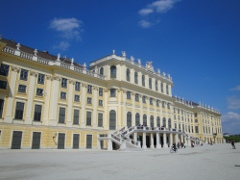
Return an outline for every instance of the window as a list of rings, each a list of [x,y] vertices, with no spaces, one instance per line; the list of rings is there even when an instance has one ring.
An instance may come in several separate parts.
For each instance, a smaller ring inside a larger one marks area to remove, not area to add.
[[[44,74],[40,74],[39,72],[38,77],[38,84],[44,84],[44,80],[45,76]]]
[[[150,118],[150,127],[154,127],[154,117],[152,115]]]
[[[3,110],[4,104],[4,100],[2,99],[0,99],[0,118],[2,118]]]
[[[91,149],[92,147],[92,135],[87,135],[86,138],[86,147],[87,149]]]
[[[150,105],[153,105],[153,98],[150,98],[149,101]]]
[[[80,96],[79,95],[75,95],[74,98],[75,103],[76,102],[80,102]]]
[[[197,117],[199,115],[196,113],[194,113],[194,117]]]
[[[24,103],[21,102],[17,102],[16,105],[15,115],[15,119],[17,119],[22,120],[23,118],[24,107]]]
[[[4,81],[0,80],[0,88],[2,89],[6,89],[7,87],[7,81]]]
[[[127,115],[127,124],[128,128],[132,126],[132,116],[131,112],[128,112]]]
[[[80,91],[80,82],[76,82],[75,85],[75,91]]]
[[[143,125],[147,125],[147,117],[144,113],[143,118]]]
[[[152,80],[153,79],[149,78],[149,88],[152,89]]]
[[[160,127],[160,117],[157,117],[157,127]]]
[[[168,128],[171,128],[171,119],[168,119]]]
[[[159,107],[159,100],[156,101],[156,106]]]
[[[103,100],[99,100],[99,106],[103,106]]]
[[[166,102],[162,101],[162,108],[165,108],[165,103]]]
[[[67,79],[66,78],[62,78],[62,82],[61,86],[64,88],[67,88]]]
[[[110,75],[111,78],[116,78],[116,66],[111,66],[110,71],[111,74]]]
[[[36,93],[37,96],[43,96],[43,89],[39,88],[37,88]]]
[[[116,89],[110,89],[110,97],[116,97]]]
[[[140,125],[140,117],[139,113],[136,113],[135,118],[135,123],[136,127],[138,125]]]
[[[145,86],[145,77],[146,76],[142,75],[142,86],[146,87]]]
[[[104,75],[104,70],[102,66],[100,69],[100,75]]]
[[[4,76],[8,76],[9,68],[9,66],[4,64],[1,64],[0,71],[0,75]]]
[[[131,99],[131,92],[129,91],[127,91],[127,99]]]
[[[87,126],[91,126],[91,115],[92,113],[91,112],[87,112],[87,117],[86,115],[87,120],[86,118],[86,124]]]
[[[26,93],[26,85],[19,85],[18,88],[18,92],[25,93]]]
[[[34,121],[41,121],[41,117],[42,105],[35,105],[34,117]]]
[[[164,116],[163,121],[163,127],[166,127],[166,118]]]
[[[164,92],[163,83],[161,83],[161,92],[163,93]]]
[[[20,76],[20,80],[22,80],[27,81],[28,77],[28,70],[22,69],[21,68]]]
[[[168,103],[167,106],[168,109],[170,109],[170,103]]]
[[[126,75],[127,81],[130,81],[130,70],[128,68],[126,71]]]
[[[139,94],[135,94],[135,101],[138,102],[139,102]]]
[[[88,89],[87,90],[88,94],[92,94],[92,86],[90,85],[88,85]]]
[[[142,103],[146,103],[146,96],[142,96]]]
[[[61,92],[60,97],[62,99],[66,99],[66,92]]]
[[[158,82],[159,81],[155,80],[155,90],[158,91]]]
[[[167,84],[166,86],[166,92],[168,96],[169,94],[169,89]]]
[[[65,123],[65,108],[61,107],[59,109],[59,123]]]
[[[138,72],[135,72],[134,75],[134,80],[135,84],[138,84]]]
[[[102,127],[103,125],[103,114],[102,113],[98,113],[98,127]]]
[[[198,126],[195,126],[195,133],[199,133]]]
[[[109,130],[115,130],[116,128],[116,112],[113,110],[111,110],[109,114],[110,119],[109,122],[110,120],[109,126]]]
[[[99,88],[99,96],[103,96],[103,88]]]
[[[92,104],[92,98],[88,97],[87,98],[87,104]]]
[[[77,125],[75,124],[79,124],[79,115],[80,111],[76,109],[74,109],[74,111],[73,124]]]

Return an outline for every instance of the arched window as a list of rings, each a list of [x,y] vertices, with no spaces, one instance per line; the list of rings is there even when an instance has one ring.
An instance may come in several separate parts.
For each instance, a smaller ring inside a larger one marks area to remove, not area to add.
[[[113,110],[111,110],[109,114],[109,130],[115,130],[116,128],[116,112]]]
[[[166,118],[164,116],[163,121],[163,127],[166,127]]]
[[[150,118],[150,127],[154,127],[154,117],[152,115]]]
[[[168,128],[171,128],[171,119],[169,117],[168,122]]]
[[[157,117],[157,127],[160,127],[160,117]]]
[[[146,87],[145,86],[145,77],[146,76],[142,75],[142,86]]]
[[[138,72],[135,72],[134,74],[134,78],[135,84],[138,84]]]
[[[144,113],[143,118],[143,125],[147,125],[147,117]]]
[[[100,69],[100,75],[104,75],[104,70],[102,66]]]
[[[112,78],[116,78],[116,66],[111,66],[110,71],[110,77]]]
[[[126,74],[127,81],[130,81],[130,71],[127,67]]]
[[[135,124],[137,127],[140,123],[140,117],[139,113],[136,113],[135,118]]]
[[[149,88],[152,89],[152,80],[153,79],[149,78]]]
[[[128,128],[132,126],[132,116],[131,112],[128,112],[127,115],[127,126]]]

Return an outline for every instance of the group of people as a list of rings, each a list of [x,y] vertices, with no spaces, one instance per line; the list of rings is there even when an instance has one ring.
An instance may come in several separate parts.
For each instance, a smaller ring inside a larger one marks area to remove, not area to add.
[[[178,141],[177,146],[178,150],[180,148],[186,148],[186,147],[183,142],[179,143]]]

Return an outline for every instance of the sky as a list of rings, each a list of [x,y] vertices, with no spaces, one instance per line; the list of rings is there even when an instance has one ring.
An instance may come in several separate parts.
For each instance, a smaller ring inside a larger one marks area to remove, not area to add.
[[[1,9],[0,24],[0,33],[3,37],[39,50],[47,50],[51,54],[65,56],[81,64],[86,63],[88,67],[90,62],[111,54],[114,49],[120,57],[122,51],[126,52],[128,59],[132,55],[135,59],[141,59],[142,65],[151,60],[155,70],[159,69],[172,76],[174,85],[173,90],[173,95],[218,109],[221,113],[223,133],[240,134],[240,9],[240,0],[125,0],[70,0],[66,1],[60,0],[43,0],[39,1],[21,0],[10,0],[6,1],[0,0]]]

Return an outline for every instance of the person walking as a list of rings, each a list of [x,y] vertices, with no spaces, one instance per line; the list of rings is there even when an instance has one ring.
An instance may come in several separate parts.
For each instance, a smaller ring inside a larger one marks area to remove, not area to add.
[[[236,149],[234,140],[232,140],[231,143],[233,149]]]

